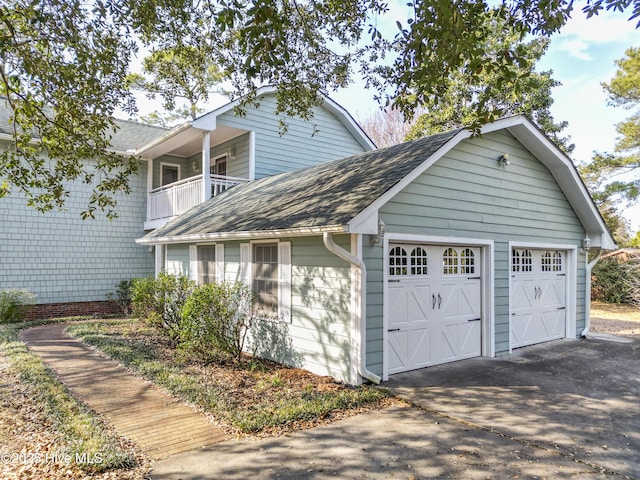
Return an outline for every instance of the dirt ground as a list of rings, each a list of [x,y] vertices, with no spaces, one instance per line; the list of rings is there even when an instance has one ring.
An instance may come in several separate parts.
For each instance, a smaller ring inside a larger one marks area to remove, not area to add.
[[[629,336],[640,337],[640,309],[636,307],[628,305],[606,304],[598,302],[593,302],[591,309],[591,326],[590,331],[594,333],[599,333]]]

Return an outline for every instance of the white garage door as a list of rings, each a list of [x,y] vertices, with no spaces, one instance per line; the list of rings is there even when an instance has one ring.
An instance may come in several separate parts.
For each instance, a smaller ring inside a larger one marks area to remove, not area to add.
[[[540,250],[524,248],[513,248],[512,253],[512,272],[510,290],[510,303],[511,307],[510,326],[510,342],[511,348],[515,348],[565,337],[566,321],[566,252],[561,250]]]
[[[390,244],[388,258],[388,296],[389,300],[388,357],[390,374],[477,356],[481,355],[481,270],[479,248],[466,247],[401,244]]]

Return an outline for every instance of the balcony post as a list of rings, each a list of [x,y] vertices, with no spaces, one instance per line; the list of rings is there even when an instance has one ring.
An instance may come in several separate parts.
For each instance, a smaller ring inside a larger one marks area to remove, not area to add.
[[[210,131],[203,131],[202,136],[202,173],[203,177],[202,188],[202,194],[201,198],[202,202],[208,201],[211,196],[211,188],[210,165]]]

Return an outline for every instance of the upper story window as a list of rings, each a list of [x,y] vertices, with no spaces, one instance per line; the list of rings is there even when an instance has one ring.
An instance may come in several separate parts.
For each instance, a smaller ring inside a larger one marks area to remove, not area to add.
[[[175,164],[161,163],[161,185],[163,186],[172,183],[177,182],[180,178],[180,166]]]
[[[210,174],[214,175],[227,176],[227,154],[212,159],[210,167]]]

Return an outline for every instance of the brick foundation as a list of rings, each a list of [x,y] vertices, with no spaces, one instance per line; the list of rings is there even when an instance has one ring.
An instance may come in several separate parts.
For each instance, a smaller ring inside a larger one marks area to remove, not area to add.
[[[72,316],[95,315],[102,315],[119,314],[121,313],[116,303],[109,301],[92,301],[90,302],[56,303],[50,304],[37,304],[29,307],[25,313],[24,320],[30,320],[48,318],[54,318]]]

